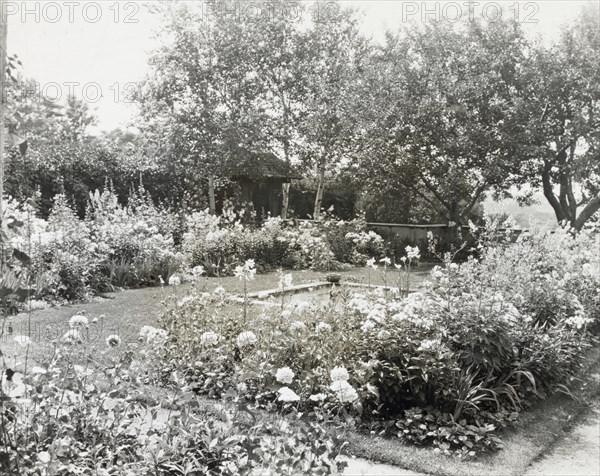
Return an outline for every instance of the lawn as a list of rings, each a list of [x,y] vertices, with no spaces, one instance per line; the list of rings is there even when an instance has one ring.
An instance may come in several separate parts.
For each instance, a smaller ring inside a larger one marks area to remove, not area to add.
[[[86,340],[91,348],[100,349],[105,348],[105,338],[112,334],[117,334],[125,341],[136,339],[141,327],[145,325],[156,326],[164,308],[163,302],[165,298],[172,295],[183,297],[196,287],[198,291],[212,291],[220,285],[230,294],[243,294],[243,283],[237,277],[204,277],[196,284],[188,283],[177,286],[168,286],[125,290],[94,298],[88,302],[55,307],[33,311],[30,316],[24,313],[15,316],[5,321],[1,339],[4,354],[17,359],[23,350],[12,340],[14,335],[29,335],[35,344],[32,348],[32,357],[52,351],[52,342],[62,337],[69,328],[68,321],[70,317],[84,311],[91,323],[93,318],[98,318],[98,324],[90,324],[89,332]],[[355,268],[338,272],[342,275],[342,281],[379,285],[395,285],[398,275],[394,268],[385,277],[381,271],[368,268]],[[254,280],[248,282],[248,292],[256,292],[276,288],[280,278],[277,272],[256,275]],[[325,280],[325,273],[309,270],[287,271],[292,273],[294,285],[304,284]],[[426,280],[433,265],[423,264],[411,272],[411,287],[418,287]],[[232,312],[238,312],[238,306],[232,306]]]

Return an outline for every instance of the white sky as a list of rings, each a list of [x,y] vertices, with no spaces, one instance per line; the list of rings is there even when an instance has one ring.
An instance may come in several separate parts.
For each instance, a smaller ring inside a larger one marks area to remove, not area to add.
[[[37,80],[48,98],[62,93],[63,100],[71,88],[79,98],[86,92],[85,97],[95,110],[100,122],[100,128],[107,130],[128,125],[135,111],[135,105],[126,102],[122,89],[131,88],[146,74],[148,53],[156,43],[151,37],[158,20],[147,13],[141,3],[124,0],[99,0],[95,2],[84,0],[0,0],[3,10],[15,13],[7,17],[9,26],[8,51],[18,55],[23,64],[22,74]],[[436,2],[389,0],[346,0],[341,3],[358,7],[364,11],[363,25],[364,31],[379,39],[387,27],[395,31],[406,19],[422,21],[422,15],[429,11],[429,18],[437,14],[439,19],[450,20],[457,15],[456,5],[464,5],[465,0]],[[518,11],[522,23],[527,18],[532,21],[525,24],[526,28],[550,38],[560,30],[560,26],[574,16],[586,1],[518,1],[514,0],[494,2],[480,0],[471,7],[475,18],[492,17],[496,14],[496,5],[503,4],[503,15],[513,15]],[[317,1],[302,1],[315,11],[318,7],[326,14],[331,5],[317,7]],[[101,98],[94,100],[98,92],[102,94]]]

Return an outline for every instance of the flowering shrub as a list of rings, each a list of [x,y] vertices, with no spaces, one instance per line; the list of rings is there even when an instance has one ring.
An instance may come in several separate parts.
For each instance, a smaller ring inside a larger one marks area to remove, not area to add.
[[[81,221],[64,195],[57,195],[47,221],[37,218],[34,203],[20,204],[14,200],[7,201],[8,242],[17,254],[27,260],[26,271],[34,287],[28,293],[38,300],[70,301],[83,299],[93,293],[110,291],[117,287],[145,286],[168,283],[175,286],[188,277],[186,271],[201,266],[208,276],[232,275],[241,261],[254,260],[258,272],[279,268],[332,270],[348,264],[363,265],[370,255],[380,256],[383,246],[381,236],[367,230],[364,218],[342,221],[327,217],[320,221],[287,222],[277,218],[269,218],[260,226],[250,226],[243,224],[239,215],[227,207],[221,216],[213,216],[206,211],[175,215],[154,205],[141,187],[138,192],[131,194],[127,205],[120,204],[116,195],[110,190],[91,192],[85,218]],[[21,276],[23,267],[19,263],[10,266],[11,273]],[[180,238],[176,246],[174,237]]]
[[[231,274],[238,262],[254,258],[259,269],[287,268],[296,269],[336,269],[343,263],[363,266],[369,256],[382,254],[383,242],[380,236],[371,231],[367,231],[364,219],[345,221],[328,218],[317,222],[305,220],[294,223],[283,221],[279,218],[269,218],[259,227],[253,227],[242,224],[240,217],[232,213],[227,213],[219,217],[211,215],[206,211],[193,213],[188,219],[188,230],[183,236],[182,250],[191,259],[190,266],[199,264],[205,267],[210,275]]]
[[[183,257],[176,252],[172,237],[174,219],[170,214],[155,207],[143,193],[133,194],[127,207],[120,205],[115,194],[107,190],[91,194],[85,219],[80,221],[64,195],[57,195],[48,220],[36,219],[34,206],[29,204],[20,206],[14,200],[9,202],[10,215],[23,226],[13,231],[9,239],[12,245],[30,258],[26,271],[34,284],[31,294],[38,299],[44,297],[57,300],[75,300],[84,298],[91,293],[107,291],[116,286],[132,286],[158,283],[161,277],[167,279],[183,265]]]
[[[227,306],[220,295],[199,294],[165,313],[163,324],[168,333],[168,363],[174,369],[182,369],[192,388],[211,397],[222,397],[233,389],[243,393],[247,402],[266,408],[297,408],[318,419],[353,421],[368,428],[388,432],[415,444],[432,444],[441,452],[466,457],[501,446],[495,431],[514,420],[524,406],[550,393],[568,390],[567,385],[577,371],[588,344],[588,330],[597,322],[600,261],[596,254],[598,234],[584,232],[575,238],[563,229],[551,234],[524,234],[515,242],[482,239],[477,256],[460,265],[449,260],[432,270],[430,281],[421,292],[386,292],[379,290],[352,294],[346,289],[328,308],[263,306],[240,319],[240,312]],[[407,247],[400,266],[406,267],[421,254],[417,248]],[[216,339],[202,339],[208,333],[219,335]],[[381,259],[384,269],[390,263]]]

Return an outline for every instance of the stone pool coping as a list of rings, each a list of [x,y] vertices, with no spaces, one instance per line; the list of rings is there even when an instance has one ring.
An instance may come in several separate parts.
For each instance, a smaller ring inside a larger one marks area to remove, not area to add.
[[[364,284],[344,281],[333,283],[326,281],[314,281],[316,282],[302,284],[283,289],[279,288],[275,288],[256,292],[248,293],[247,298],[250,304],[255,304],[268,306],[279,305],[267,300],[271,298],[279,297],[283,294],[295,294],[306,291],[311,291],[323,288],[332,288],[338,286],[352,287],[364,289],[380,289],[388,291],[397,291],[398,287],[389,286]],[[237,295],[232,295],[229,299],[236,302],[244,302],[243,296]],[[410,294],[416,290],[409,290]]]
[[[389,291],[394,291],[398,289],[397,287],[378,285],[371,285],[349,282],[341,282],[333,283],[326,281],[319,281],[311,283],[307,283],[290,287],[285,289],[277,288],[249,293],[247,298],[256,299],[267,299],[270,297],[278,297],[282,294],[296,294],[300,292],[316,290],[316,289],[339,286],[356,287],[374,289],[381,289]]]

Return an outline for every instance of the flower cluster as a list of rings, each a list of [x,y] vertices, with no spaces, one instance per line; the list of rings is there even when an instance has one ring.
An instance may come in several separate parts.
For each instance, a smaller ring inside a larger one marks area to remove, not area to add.
[[[243,393],[244,400],[265,408],[292,408],[302,412],[329,412],[332,417],[346,411],[358,420],[369,418],[369,425],[381,417],[383,421],[395,420],[403,439],[431,443],[444,452],[456,452],[459,455],[498,447],[498,440],[489,427],[508,422],[508,416],[519,412],[526,404],[569,383],[582,360],[589,332],[598,323],[598,257],[592,252],[595,237],[583,233],[575,238],[560,231],[547,235],[527,235],[510,246],[490,243],[478,249],[477,257],[460,264],[448,261],[432,269],[430,281],[413,293],[387,293],[370,287],[353,294],[350,289],[344,292],[344,300],[325,308],[298,307],[294,309],[279,306],[250,310],[246,321],[191,302],[192,309],[174,309],[165,322],[174,335],[168,355],[178,356],[178,367],[194,362],[194,369],[188,373],[196,385],[210,395],[223,393],[223,387]],[[200,338],[200,344],[211,342],[205,329],[220,329],[218,352],[199,344],[189,336],[190,325],[206,333]],[[399,274],[410,273],[410,264],[421,257],[419,247],[408,247]],[[373,258],[370,265],[383,272],[391,265],[385,258]],[[426,424],[406,415],[422,415]],[[286,287],[291,282],[282,277],[280,287]],[[448,440],[444,434],[458,435]]]
[[[256,272],[256,268],[254,259],[250,259],[245,261],[244,265],[237,266],[234,271],[234,275],[240,279],[240,280],[247,281],[254,279]]]

